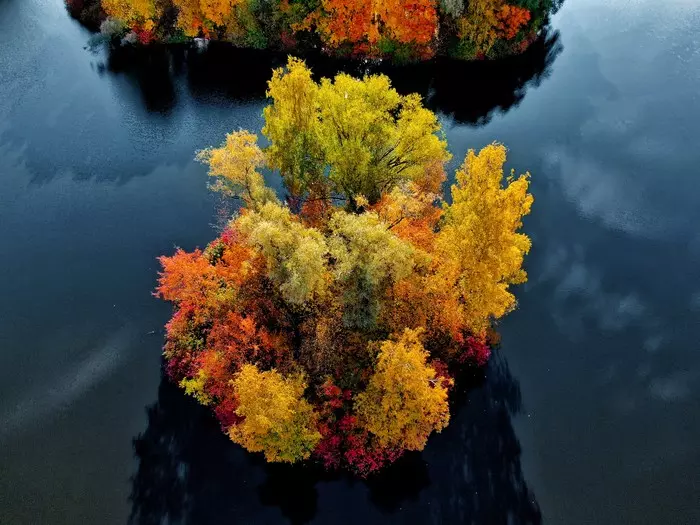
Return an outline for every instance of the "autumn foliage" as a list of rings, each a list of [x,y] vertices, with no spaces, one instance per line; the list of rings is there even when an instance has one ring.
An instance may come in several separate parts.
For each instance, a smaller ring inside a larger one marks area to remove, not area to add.
[[[224,0],[65,0],[68,8],[80,18],[82,11],[90,11],[89,18],[94,19],[96,12],[121,26],[123,30],[116,35],[110,32],[110,38],[122,37],[125,42],[181,41],[195,37],[228,41],[240,46],[260,48],[296,48],[304,41],[335,55],[379,58],[388,57],[400,61],[415,61],[443,54],[469,59],[492,57],[521,52],[546,23],[558,0]]]
[[[329,468],[346,468],[365,476],[399,457],[406,450],[422,450],[430,436],[450,423],[448,395],[461,368],[482,366],[489,360],[492,324],[516,307],[510,286],[527,280],[522,264],[531,240],[519,231],[534,199],[528,192],[529,175],[503,177],[506,149],[497,143],[469,152],[450,191],[450,204],[442,202],[442,185],[449,156],[437,119],[414,95],[400,96],[383,76],[369,76],[361,80],[342,75],[316,83],[303,62],[291,58],[286,68],[273,72],[263,131],[270,141],[265,150],[258,148],[255,135],[244,131],[232,132],[220,147],[201,151],[196,158],[208,165],[213,188],[242,205],[220,236],[203,249],[161,257],[162,270],[156,295],[174,304],[174,314],[167,325],[164,352],[169,376],[201,403],[211,407],[229,438],[249,450],[263,453],[268,461],[295,462],[312,458]],[[283,179],[287,195],[284,203],[265,185],[262,168],[273,170]]]
[[[412,52],[428,57],[433,54],[438,28],[438,16],[437,7],[434,0],[322,0],[321,9],[312,12],[303,23],[295,26],[299,29],[315,28],[324,43],[331,49],[346,48],[354,54],[379,55],[382,45],[407,45],[413,47]]]

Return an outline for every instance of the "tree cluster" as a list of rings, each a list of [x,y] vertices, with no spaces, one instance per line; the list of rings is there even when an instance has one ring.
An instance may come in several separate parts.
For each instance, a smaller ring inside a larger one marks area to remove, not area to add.
[[[557,0],[65,0],[73,13],[82,8],[100,11],[99,5],[110,21],[105,36],[135,43],[183,41],[194,36],[227,41],[244,47],[293,49],[305,46],[320,47],[332,54],[343,56],[388,57],[400,61],[412,61],[429,58],[437,54],[446,54],[466,59],[494,57],[521,52],[533,41],[557,5]],[[116,22],[122,31],[114,32]]]
[[[449,419],[448,393],[459,367],[484,365],[488,361],[491,324],[516,307],[510,286],[527,280],[522,264],[531,240],[519,231],[534,199],[528,192],[529,174],[504,177],[505,148],[497,143],[468,154],[451,189],[451,204],[441,202],[445,168],[450,156],[436,116],[423,107],[418,96],[397,94],[385,76],[368,76],[360,80],[343,74],[316,83],[304,62],[290,58],[286,68],[275,71],[269,85],[263,132],[270,144],[261,151],[255,135],[242,130],[229,134],[221,146],[199,152],[197,158],[208,165],[213,188],[241,202],[241,208],[220,235],[204,249],[164,256],[156,295],[175,304],[174,315],[166,326],[167,338],[164,350],[169,376],[203,404],[211,406],[229,438],[251,451],[262,452],[269,461],[295,462],[313,457],[330,468],[348,468],[364,476],[400,456],[404,450],[422,450],[430,434],[447,426]],[[265,185],[264,170],[278,172],[287,191],[284,203]]]

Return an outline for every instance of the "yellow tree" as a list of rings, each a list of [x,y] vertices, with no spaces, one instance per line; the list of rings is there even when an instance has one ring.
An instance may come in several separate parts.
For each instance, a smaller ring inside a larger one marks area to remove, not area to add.
[[[205,17],[201,9],[200,0],[173,0],[173,5],[177,8],[178,12],[177,25],[187,36],[194,37],[198,36],[200,30],[204,29],[204,21]]]
[[[353,199],[356,195],[363,195],[372,203],[377,202],[383,193],[388,191],[402,180],[420,180],[432,175],[436,165],[443,166],[450,158],[445,141],[440,134],[440,125],[434,113],[423,107],[420,97],[415,94],[402,96],[392,87],[389,78],[383,75],[368,76],[361,80],[345,74],[339,74],[332,83],[329,79],[322,79],[319,95],[320,130],[319,135],[329,168],[329,176],[333,189]]]
[[[227,25],[231,24],[235,24],[235,7],[241,4],[246,0],[173,0],[173,4],[178,10],[178,26],[189,36],[197,36],[201,29],[208,37],[210,30],[223,28]]]
[[[499,27],[501,22],[499,18],[499,14],[502,7],[505,3],[504,0],[470,0],[467,4],[466,10],[463,16],[459,18],[458,23],[461,38],[466,38],[473,42],[479,52],[486,52],[492,47],[499,35]]]
[[[286,70],[278,69],[269,85],[268,95],[274,103],[265,110],[266,123],[263,131],[273,144],[267,150],[272,167],[279,169],[291,194],[301,196],[315,184],[321,183],[324,172],[328,172],[329,189],[352,200],[363,194],[372,204],[401,180],[417,181],[435,177],[435,171],[442,171],[450,156],[440,132],[440,125],[435,114],[423,107],[419,95],[400,96],[392,87],[388,78],[382,75],[368,76],[361,80],[340,73],[333,81],[323,79],[320,86],[313,81],[309,69],[300,60],[290,59]]]
[[[102,0],[102,6],[107,15],[121,21],[130,26],[139,25],[146,30],[151,30],[155,26],[155,22],[162,12],[158,9],[154,0]]]
[[[264,110],[265,124],[261,132],[272,142],[266,150],[270,167],[279,170],[291,195],[300,196],[310,190],[320,181],[323,174],[323,155],[318,135],[319,122],[317,108],[318,85],[312,79],[311,72],[301,60],[289,57],[286,69],[277,68],[268,84],[267,96],[273,100]]]
[[[431,285],[437,291],[446,291],[452,298],[452,303],[467,329],[477,335],[483,335],[488,327],[491,319],[498,319],[514,308],[516,299],[509,291],[509,285],[525,282],[527,277],[522,267],[524,255],[530,250],[531,242],[527,236],[518,232],[522,225],[522,218],[530,212],[534,197],[528,193],[529,174],[520,175],[516,180],[512,172],[503,186],[503,168],[506,158],[506,148],[499,144],[492,144],[482,149],[478,155],[470,149],[461,169],[456,174],[457,184],[452,186],[452,204],[446,209],[444,223],[436,239],[435,258],[437,266]]]
[[[302,397],[307,384],[302,376],[284,377],[274,369],[262,372],[254,365],[244,364],[233,381],[233,385],[238,404],[236,415],[244,418],[242,422],[229,428],[229,436],[232,440],[252,452],[263,452],[267,461],[292,462],[308,458],[321,437],[316,428],[317,417],[311,405]]]
[[[242,199],[248,208],[254,209],[268,201],[277,201],[276,197],[273,191],[265,185],[264,178],[257,170],[264,165],[265,159],[263,153],[257,145],[257,135],[242,130],[228,134],[225,142],[218,148],[208,148],[197,153],[196,159],[209,165],[209,175],[215,178],[216,182],[210,186],[213,190],[221,192],[231,197]]]
[[[417,450],[423,449],[429,435],[434,431],[441,431],[449,422],[448,392],[436,376],[436,371],[425,363],[428,356],[420,340],[421,330],[406,330],[397,341],[386,341],[381,344],[375,370],[365,391],[357,396],[355,405],[357,414],[362,425],[377,438],[380,445],[384,447]]]
[[[225,25],[232,14],[235,5],[239,4],[243,0],[199,0],[201,11],[205,18],[217,26],[221,26]]]

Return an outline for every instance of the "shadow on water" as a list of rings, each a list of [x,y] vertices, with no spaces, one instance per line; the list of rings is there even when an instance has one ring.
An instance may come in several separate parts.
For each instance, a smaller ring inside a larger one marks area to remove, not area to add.
[[[528,90],[539,85],[551,74],[553,63],[563,49],[558,31],[544,33],[521,55],[506,58],[499,61],[486,61],[471,63],[445,63],[440,65],[432,83],[427,91],[419,91],[426,96],[429,107],[441,113],[451,115],[456,122],[478,126],[486,124],[497,113],[505,113],[518,105],[524,98]]]
[[[460,124],[483,125],[497,112],[506,112],[521,102],[530,87],[537,86],[549,75],[552,65],[562,49],[557,31],[545,31],[523,54],[494,61],[468,62],[444,59],[406,66],[393,66],[389,64],[335,59],[320,55],[307,56],[306,60],[317,77],[332,77],[341,71],[357,76],[369,73],[386,73],[401,93],[420,93],[430,108],[441,113],[450,115]],[[123,48],[112,49],[108,54],[106,63],[100,66],[100,70],[127,75],[140,90],[145,107],[149,111],[166,114],[177,105],[177,92],[175,85],[182,77],[190,96],[200,103],[213,104],[234,101],[263,101],[271,70],[284,64],[287,56],[283,53],[236,48],[226,44],[211,43],[207,50],[197,51],[187,46],[151,46],[145,49]]]
[[[109,74],[124,75],[129,80],[129,84],[139,93],[145,109],[149,112],[167,115],[173,110],[177,103],[177,99],[174,80],[182,74],[185,63],[186,51],[183,47],[174,46],[167,48],[163,46],[154,45],[136,51],[126,50],[115,50],[108,53],[106,62],[100,62],[97,66],[97,72],[101,75]]]
[[[60,59],[47,50],[42,64],[67,94],[65,104],[55,107],[33,87],[42,85],[42,75],[25,74],[16,92],[26,94],[17,99],[24,102],[8,110],[10,126],[0,138],[0,144],[24,152],[32,183],[44,183],[62,174],[71,174],[76,180],[125,181],[153,173],[154,169],[167,165],[189,163],[197,149],[221,142],[225,133],[240,126],[255,132],[260,129],[266,88],[272,69],[285,64],[286,54],[239,49],[223,44],[212,44],[207,50],[199,52],[185,45],[171,46],[154,45],[147,48],[119,48],[101,55],[90,63],[100,79],[95,79],[80,55],[70,68],[56,65]],[[357,76],[367,73],[386,73],[401,93],[420,93],[428,107],[462,124],[477,126],[485,124],[496,114],[509,111],[523,99],[530,87],[538,85],[548,74],[561,49],[557,32],[549,32],[542,35],[523,55],[492,62],[460,62],[443,59],[402,67],[367,62],[335,60],[321,55],[308,57],[307,61],[317,76],[332,77],[341,70]],[[54,140],[56,128],[61,130],[61,141]]]
[[[157,402],[148,409],[148,428],[132,442],[139,467],[132,479],[130,523],[146,525],[166,523],[202,524],[217,523],[278,523],[280,511],[288,523],[299,524],[312,522],[375,523],[391,522],[407,523],[541,524],[540,510],[523,476],[520,463],[520,448],[511,420],[521,407],[519,385],[510,373],[506,362],[497,353],[483,378],[475,380],[455,396],[452,423],[443,433],[432,437],[425,452],[408,454],[391,467],[363,482],[343,474],[330,474],[315,466],[266,464],[260,455],[249,454],[227,439],[206,407],[202,407],[165,379],[161,383]],[[330,515],[328,509],[343,513]]]

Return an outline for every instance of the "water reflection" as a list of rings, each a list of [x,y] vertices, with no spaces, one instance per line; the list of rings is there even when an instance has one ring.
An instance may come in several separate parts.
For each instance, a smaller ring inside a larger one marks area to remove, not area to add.
[[[273,68],[284,64],[287,55],[262,51],[237,49],[224,45],[212,45],[206,52],[198,53],[185,46],[152,46],[146,49],[119,49],[93,56],[82,49],[88,37],[79,34],[75,39],[71,60],[64,60],[61,49],[47,39],[38,41],[34,47],[20,48],[18,64],[34,64],[16,70],[9,83],[0,84],[0,118],[8,124],[1,141],[9,148],[24,150],[31,183],[45,183],[65,173],[77,180],[125,181],[152,173],[155,165],[191,163],[194,151],[219,142],[225,133],[240,127],[253,130],[261,129],[266,86]],[[318,76],[332,76],[341,70],[357,75],[372,72],[387,73],[401,93],[419,92],[430,108],[457,121],[477,126],[486,123],[496,114],[510,110],[520,102],[531,87],[539,84],[548,74],[561,49],[557,32],[544,33],[523,55],[496,62],[467,63],[444,60],[404,67],[335,60],[320,55],[307,59]],[[45,90],[63,95],[58,104]]]
[[[206,408],[200,406],[164,378],[161,383],[157,402],[148,409],[148,428],[133,441],[138,470],[132,479],[130,523],[148,525],[169,522],[201,524],[236,522],[279,522],[281,514],[289,523],[300,524],[313,522],[382,523],[388,519],[400,523],[538,524],[542,522],[539,507],[524,478],[520,463],[520,446],[510,419],[521,409],[520,390],[505,361],[497,353],[484,376],[469,379],[455,398],[452,423],[442,434],[433,436],[425,452],[409,454],[380,474],[362,482],[343,474],[330,474],[315,466],[266,464],[260,455],[249,454],[228,440]]]
[[[442,70],[444,74],[436,75],[433,83],[428,90],[428,102],[431,108],[442,113],[451,115],[456,122],[474,125],[483,125],[489,122],[495,114],[507,112],[518,105],[524,98],[528,90],[541,84],[551,73],[553,63],[563,49],[558,31],[544,32],[522,55],[507,58],[497,62],[457,63],[446,65]]]
[[[128,79],[130,85],[140,93],[144,105],[149,112],[155,112],[167,115],[175,106],[177,102],[174,81],[174,77],[181,72],[180,68],[184,63],[185,49],[176,47],[168,49],[161,46],[153,46],[141,49],[136,52],[127,49],[109,53],[107,61],[98,63],[97,70],[100,75],[108,73],[125,75]]]
[[[521,55],[497,61],[468,62],[440,59],[425,63],[398,67],[387,64],[340,60],[318,55],[305,57],[317,76],[331,77],[341,71],[360,76],[367,73],[386,73],[400,92],[420,92],[431,109],[452,116],[456,122],[478,125],[488,122],[495,112],[507,112],[522,100],[530,87],[539,85],[550,73],[552,64],[562,49],[557,31],[544,31],[537,40]],[[263,101],[272,69],[284,64],[287,55],[274,52],[240,49],[223,44],[212,43],[206,51],[196,51],[186,46],[152,46],[146,49],[119,48],[110,50],[105,61],[100,67],[100,71],[126,75],[141,92],[144,104],[149,111],[168,114],[178,103],[175,85],[180,77],[184,77],[189,95],[199,103],[224,103],[228,100],[245,101]]]
[[[466,406],[456,414],[444,436],[440,436],[425,452],[432,471],[436,472],[433,505],[437,506],[425,520],[434,523],[501,524],[538,524],[542,522],[540,507],[524,476],[520,462],[521,448],[511,419],[522,410],[522,399],[519,383],[512,375],[506,360],[497,352],[492,358],[481,387],[463,390],[462,395]]]

